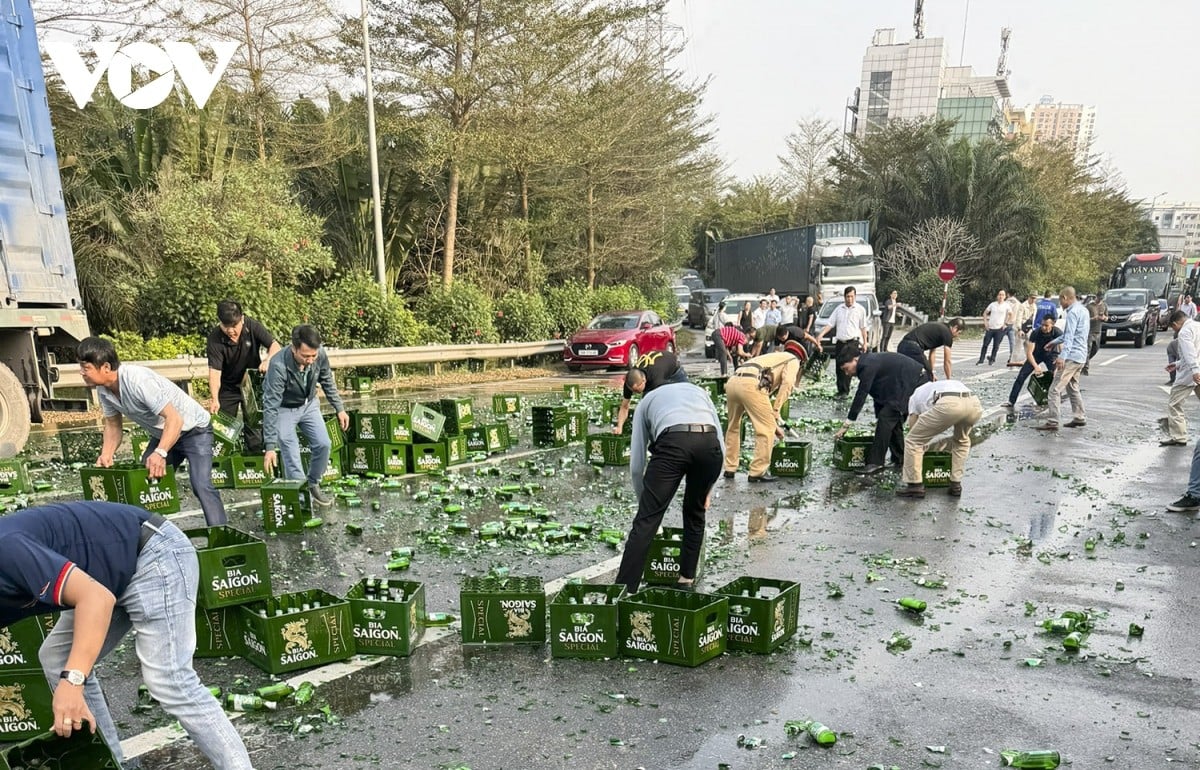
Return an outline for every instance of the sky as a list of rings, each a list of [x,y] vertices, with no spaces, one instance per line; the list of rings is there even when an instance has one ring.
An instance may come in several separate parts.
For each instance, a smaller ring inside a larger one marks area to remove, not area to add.
[[[1104,2],[1100,0],[925,0],[925,36],[946,38],[949,65],[972,65],[979,76],[996,71],[1002,26],[1012,27],[1008,65],[1013,104],[1024,106],[1048,94],[1059,102],[1092,105],[1098,110],[1093,150],[1123,177],[1131,197],[1158,201],[1200,201],[1200,143],[1195,126],[1200,125],[1200,57],[1195,53],[1194,38],[1200,26],[1200,3],[1195,0],[1139,0],[1135,2]],[[913,0],[670,0],[667,10],[668,29],[687,42],[675,65],[697,81],[709,80],[703,107],[713,116],[717,146],[732,175],[742,179],[777,171],[785,140],[798,120],[815,115],[842,125],[845,104],[859,82],[863,56],[876,28],[895,27],[897,43],[912,39]]]

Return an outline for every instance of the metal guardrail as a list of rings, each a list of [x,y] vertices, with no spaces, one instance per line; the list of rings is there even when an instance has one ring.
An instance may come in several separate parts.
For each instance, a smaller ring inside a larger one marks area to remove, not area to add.
[[[427,346],[360,349],[327,349],[331,366],[336,369],[366,366],[417,364],[433,364],[469,360],[503,360],[561,353],[565,343],[562,339],[530,342],[468,345],[431,345]],[[170,380],[177,382],[208,378],[208,358],[196,357],[181,357],[175,359],[125,362],[147,367]],[[72,366],[59,367],[59,378],[54,387],[85,387],[78,369]]]

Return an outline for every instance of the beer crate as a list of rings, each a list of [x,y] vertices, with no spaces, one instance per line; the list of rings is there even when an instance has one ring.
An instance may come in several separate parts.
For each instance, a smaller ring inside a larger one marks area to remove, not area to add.
[[[266,544],[258,538],[229,526],[186,529],[184,533],[196,548],[199,567],[199,587],[196,601],[202,608],[219,608],[269,598],[271,594],[271,575]]]
[[[618,602],[625,594],[625,586],[610,584],[566,584],[551,602],[549,612],[551,653],[553,657],[566,658],[607,659],[619,656],[618,628]]]
[[[53,728],[52,693],[35,654],[33,666],[22,670],[0,670],[0,742],[21,741],[39,735]],[[0,752],[1,759],[5,752]]]
[[[384,443],[388,441],[389,437],[387,414],[358,411],[353,411],[350,416],[350,423],[349,440],[354,443]]]
[[[618,410],[622,399],[619,397],[605,397],[600,403],[600,415],[599,422],[604,425],[611,425],[615,423]]]
[[[58,435],[64,463],[70,464],[79,463],[94,464],[99,456],[103,446],[103,433],[94,427],[90,427],[85,429],[76,431],[60,431]]]
[[[307,481],[302,479],[273,479],[260,487],[264,528],[267,533],[277,532],[294,533],[303,531],[305,522],[311,518],[311,504],[307,487]]]
[[[244,426],[243,420],[220,411],[211,415],[210,425],[212,429],[214,448],[214,455],[216,455],[216,444],[226,445],[222,455],[230,455],[236,453],[241,446],[241,439]]]
[[[589,421],[589,417],[587,412],[583,410],[572,410],[567,413],[568,420],[567,423],[567,438],[569,443],[581,442],[586,440],[588,433]]]
[[[447,465],[450,466],[465,463],[469,458],[466,436],[461,434],[446,435],[443,440],[446,447],[446,457]]]
[[[136,462],[141,462],[149,445],[150,439],[149,435],[143,430],[136,430],[130,433],[130,441],[132,458]]]
[[[807,475],[810,466],[811,450],[811,442],[804,440],[788,439],[775,444],[772,450],[770,469],[774,475],[784,477],[802,477]]]
[[[372,378],[363,376],[349,376],[347,379],[347,388],[349,392],[362,394],[372,392],[373,388],[373,382]]]
[[[927,451],[924,455],[922,465],[923,484],[927,487],[938,488],[949,486],[951,479],[952,462],[951,453],[942,451]]]
[[[0,460],[0,496],[27,494],[33,491],[31,480],[28,469],[27,461],[18,457],[4,460]]]
[[[347,444],[345,448],[346,456],[344,467],[345,472],[349,474],[363,475],[367,473],[384,473],[384,444],[373,443],[367,444],[353,442]]]
[[[84,499],[123,503],[138,506],[155,513],[164,514],[174,513],[180,511],[180,500],[173,467],[167,466],[165,474],[160,480],[150,480],[146,467],[135,463],[118,463],[109,468],[85,467],[80,470]]]
[[[386,434],[390,443],[397,444],[408,444],[413,442],[413,435],[411,427],[411,416],[408,414],[399,414],[387,413],[385,426]]]
[[[228,458],[234,456],[239,452],[239,448],[214,438],[212,445],[213,458]]]
[[[581,395],[581,390],[579,384],[566,384],[562,386],[563,398],[567,400],[576,401],[580,399]]]
[[[792,581],[750,577],[746,576],[737,579],[716,590],[714,594],[728,596],[729,612],[727,634],[727,649],[768,654],[789,639],[797,630],[800,584]]]
[[[0,628],[0,672],[40,669],[38,653],[42,643],[57,620],[58,613],[27,617],[7,627]]]
[[[240,386],[242,399],[242,413],[246,428],[253,429],[262,427],[262,415],[261,411],[263,375],[255,369],[249,369],[244,377]]]
[[[425,606],[425,589],[421,582],[385,580],[367,577],[352,586],[346,595],[349,605],[356,650],[360,654],[408,656],[419,642],[424,630]],[[398,600],[382,598],[367,598],[367,581],[382,582],[403,592],[403,598]]]
[[[425,405],[413,403],[411,408],[410,425],[412,432],[421,436],[430,441],[436,441],[440,440],[445,422],[445,416]]]
[[[464,644],[509,643],[526,643],[541,644],[546,641],[546,599],[543,582],[540,577],[486,577],[465,577],[460,591],[461,625],[462,640]]]
[[[320,483],[327,483],[339,480],[343,477],[344,454],[343,450],[333,450],[330,455],[325,472],[321,475]],[[311,449],[302,446],[300,453],[301,465],[306,474],[309,469],[311,462]]]
[[[212,463],[211,480],[215,489],[234,489],[233,481],[232,458],[226,457],[214,457]]]
[[[241,611],[239,606],[228,606],[212,609],[196,608],[196,647],[193,658],[242,657],[244,653],[242,645]]]
[[[585,446],[586,462],[595,465],[615,465],[620,466],[629,464],[631,455],[631,443],[629,437],[610,433],[593,433],[588,436]]]
[[[346,444],[346,437],[345,433],[342,429],[337,414],[327,416],[324,422],[331,446],[331,454],[339,451]]]
[[[447,445],[444,441],[435,443],[417,443],[406,446],[409,452],[408,458],[409,467],[413,473],[430,473],[434,474],[443,473],[447,467]]]
[[[696,379],[695,384],[709,393],[711,400],[715,403],[724,395],[724,388],[727,378],[723,377],[701,377]]]
[[[465,433],[467,448],[467,452],[479,452],[494,453],[507,451],[510,443],[510,437],[509,424],[502,422],[486,423],[467,429]]]
[[[270,481],[273,476],[265,471],[264,456],[260,454],[238,454],[231,457],[231,469],[233,476],[233,485],[235,489],[254,489],[259,488]]]
[[[413,403],[410,399],[385,398],[375,400],[380,412],[390,414],[407,416],[411,415]]]
[[[657,535],[653,538],[647,555],[643,573],[643,582],[649,585],[676,585],[681,573],[681,554],[684,530],[680,528],[663,526]],[[704,542],[702,541],[694,578],[698,579],[702,574],[704,566]]]
[[[543,448],[552,447],[565,447],[569,442],[569,430],[568,425],[565,421],[548,430],[535,427],[533,431],[533,443],[535,447]]]
[[[467,428],[475,424],[473,409],[473,400],[469,398],[449,398],[439,400],[439,410],[445,418],[444,428],[447,433],[454,434],[460,434]]]
[[[864,435],[845,435],[835,440],[834,447],[834,464],[836,468],[843,470],[852,470],[864,467],[867,463],[867,456],[874,439],[873,435],[866,434]]]
[[[298,592],[288,593],[239,607],[244,658],[268,673],[275,675],[347,659],[355,653],[349,603],[321,590],[314,589]]]
[[[1049,392],[1054,376],[1052,371],[1047,371],[1040,375],[1031,375],[1027,381],[1026,388],[1037,406],[1042,407],[1047,406]]]
[[[729,601],[727,597],[680,591],[666,588],[647,588],[618,602],[620,651],[624,655],[686,666],[697,666],[724,653],[729,613]]]
[[[521,396],[517,394],[494,394],[492,397],[492,409],[494,417],[506,417],[512,415],[517,415],[521,413],[523,408],[523,400]]]
[[[35,734],[28,735],[22,742],[0,749],[0,768],[16,770],[27,768],[39,768],[46,770],[121,770],[121,765],[116,760],[99,732],[93,733],[89,725],[80,730],[74,730],[70,738],[62,738],[52,732],[52,714],[44,727]],[[10,740],[16,737],[0,734],[0,740]],[[25,689],[26,699],[29,692]],[[46,685],[43,677],[42,686]]]

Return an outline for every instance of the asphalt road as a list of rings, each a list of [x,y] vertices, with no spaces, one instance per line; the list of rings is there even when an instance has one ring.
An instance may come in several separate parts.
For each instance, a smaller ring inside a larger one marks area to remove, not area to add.
[[[896,500],[894,473],[865,481],[830,467],[831,434],[813,429],[817,465],[807,478],[751,488],[743,477],[718,483],[712,507],[705,588],[745,575],[788,579],[801,583],[800,627],[794,639],[772,655],[729,654],[694,669],[631,659],[588,661],[552,659],[547,647],[463,647],[455,633],[422,645],[412,656],[335,670],[311,705],[237,720],[258,770],[313,768],[572,768],[740,768],[998,767],[1000,749],[1056,748],[1074,768],[1200,767],[1200,700],[1196,684],[1200,607],[1196,516],[1163,511],[1185,486],[1192,449],[1159,447],[1155,419],[1163,412],[1165,345],[1141,349],[1112,344],[1101,351],[1083,385],[1089,425],[1050,436],[1033,430],[1034,412],[1025,396],[1010,418],[996,409],[971,457],[960,501],[933,490],[924,501]],[[431,528],[429,517],[413,503],[386,504],[382,513],[337,510],[312,535],[275,537],[268,543],[284,589],[320,583],[335,593],[378,567],[379,552]],[[431,609],[457,611],[457,580],[496,563],[550,580],[611,560],[615,552],[593,543],[556,555],[472,549],[417,558],[407,578],[428,582]],[[558,469],[542,495],[568,519],[595,511],[595,521],[626,527],[632,506],[625,469],[593,470],[561,459],[581,455],[579,446],[529,456]],[[131,749],[156,744],[161,734],[135,735],[170,722],[161,714],[129,715],[138,673],[127,649],[106,662],[102,673]],[[1015,370],[975,366],[974,346],[964,345],[955,370],[991,407],[1005,401]],[[1096,625],[1081,652],[1068,653],[1036,624],[1071,608],[1089,611]],[[269,679],[240,661],[198,661],[200,675],[209,684],[255,686]],[[187,741],[143,754],[142,767],[187,770],[206,766]],[[830,750],[784,733],[785,720],[818,718],[841,735]],[[803,416],[825,421],[841,415],[844,404],[825,398],[802,400]],[[250,493],[237,493],[236,526],[262,533]],[[341,521],[376,519],[361,544],[341,533]],[[923,618],[899,612],[894,600],[911,594],[929,602]],[[561,382],[542,380],[521,389],[557,389]],[[762,741],[756,749],[738,747],[739,734]],[[691,372],[716,370],[691,356]],[[1128,636],[1131,622],[1145,627],[1144,638]],[[404,499],[430,483],[421,479],[405,490]]]

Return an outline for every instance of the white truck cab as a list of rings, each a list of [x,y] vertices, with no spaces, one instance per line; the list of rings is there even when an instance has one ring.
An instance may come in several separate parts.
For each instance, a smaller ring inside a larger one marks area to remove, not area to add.
[[[818,305],[830,299],[840,299],[846,286],[853,286],[858,293],[875,293],[876,276],[873,249],[867,241],[859,237],[841,237],[816,240],[812,249],[810,263],[810,292]]]

